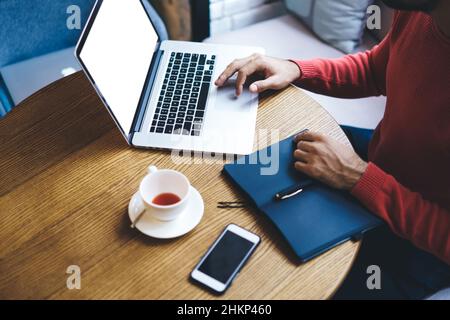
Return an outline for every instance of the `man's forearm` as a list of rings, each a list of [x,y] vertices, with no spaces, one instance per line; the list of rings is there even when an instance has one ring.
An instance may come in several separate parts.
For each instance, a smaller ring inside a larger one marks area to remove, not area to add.
[[[377,96],[385,94],[385,82],[377,79],[385,79],[389,47],[389,37],[370,51],[349,55],[336,59],[293,60],[299,67],[301,71],[301,77],[294,83],[307,90],[321,94],[342,98],[359,98],[371,96]]]
[[[445,208],[436,203],[426,200],[418,193],[410,191],[402,185],[393,177],[389,175],[372,163],[370,163],[366,171],[362,177],[352,190],[352,194],[363,203],[366,207],[386,221],[393,231],[412,242],[418,247],[423,249],[437,256],[450,265],[450,212]]]

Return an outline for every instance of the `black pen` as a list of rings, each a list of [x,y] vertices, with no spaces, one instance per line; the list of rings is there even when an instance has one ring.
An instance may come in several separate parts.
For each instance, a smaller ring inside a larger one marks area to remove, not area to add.
[[[313,184],[313,180],[308,179],[296,185],[290,187],[279,192],[275,195],[275,200],[279,201],[287,199],[295,196],[301,193],[304,189]]]
[[[275,200],[279,201],[287,199],[297,195],[304,191],[302,190],[307,187],[313,183],[313,181],[308,179],[294,186],[292,186],[286,189],[279,192],[275,195]],[[292,136],[294,137],[293,141],[295,144],[295,139],[296,137],[305,133],[309,131],[309,129],[305,129]]]

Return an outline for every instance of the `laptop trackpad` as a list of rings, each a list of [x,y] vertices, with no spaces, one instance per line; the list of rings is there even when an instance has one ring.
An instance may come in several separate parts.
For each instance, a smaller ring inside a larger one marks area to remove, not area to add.
[[[215,109],[225,109],[228,111],[237,111],[241,112],[244,111],[251,110],[258,101],[258,94],[252,94],[248,89],[248,85],[245,85],[243,92],[238,98],[236,95],[236,79],[232,77],[223,87],[217,88],[217,94],[216,98]]]

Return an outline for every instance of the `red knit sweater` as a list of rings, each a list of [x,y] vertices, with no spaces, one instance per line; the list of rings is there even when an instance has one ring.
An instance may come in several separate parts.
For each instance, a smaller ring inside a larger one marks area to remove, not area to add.
[[[383,119],[377,128],[369,149],[369,164],[368,169],[352,191],[353,195],[369,209],[386,221],[393,231],[412,242],[418,247],[428,251],[450,264],[450,40],[436,26],[430,16],[422,13],[402,13],[397,13],[390,34],[377,46],[370,51],[346,56],[340,59],[328,60],[297,61],[303,75],[297,85],[314,92],[344,98],[356,98],[383,95],[387,95],[387,105]]]

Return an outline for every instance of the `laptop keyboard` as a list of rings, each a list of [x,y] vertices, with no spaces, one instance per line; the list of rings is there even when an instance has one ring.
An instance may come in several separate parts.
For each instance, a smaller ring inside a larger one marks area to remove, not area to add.
[[[216,55],[196,54],[188,53],[172,52],[155,113],[150,131],[152,133],[183,135],[200,136],[203,128],[209,89],[211,85],[216,59]]]

